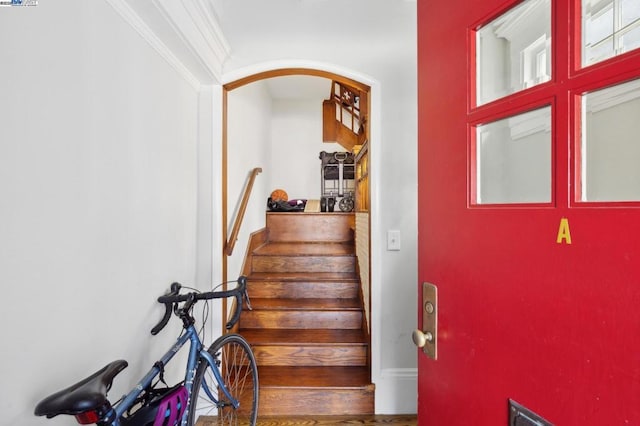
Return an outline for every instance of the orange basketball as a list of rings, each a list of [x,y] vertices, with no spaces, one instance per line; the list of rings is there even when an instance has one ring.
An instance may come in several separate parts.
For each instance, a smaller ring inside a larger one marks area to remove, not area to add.
[[[276,189],[272,191],[271,196],[272,201],[288,201],[288,196],[287,192],[281,189]]]

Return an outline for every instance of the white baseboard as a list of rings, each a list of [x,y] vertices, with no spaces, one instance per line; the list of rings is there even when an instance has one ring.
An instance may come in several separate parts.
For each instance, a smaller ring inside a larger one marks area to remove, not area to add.
[[[375,414],[413,414],[417,413],[417,368],[390,368],[388,369],[383,369],[379,372],[379,376],[375,380],[376,389],[375,402]]]

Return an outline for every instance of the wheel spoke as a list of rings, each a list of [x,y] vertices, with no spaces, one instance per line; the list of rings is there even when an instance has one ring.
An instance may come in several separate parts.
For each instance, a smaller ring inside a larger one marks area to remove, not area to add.
[[[208,416],[202,426],[219,425],[255,425],[257,415],[258,393],[258,382],[256,362],[250,347],[240,335],[230,334],[224,336],[213,344],[209,351],[216,358],[224,386],[232,397],[240,405],[235,408],[218,383],[216,384],[212,369],[206,362],[202,361],[197,370],[194,383],[194,394],[197,390],[196,404],[189,406],[189,425],[193,426],[199,416]]]

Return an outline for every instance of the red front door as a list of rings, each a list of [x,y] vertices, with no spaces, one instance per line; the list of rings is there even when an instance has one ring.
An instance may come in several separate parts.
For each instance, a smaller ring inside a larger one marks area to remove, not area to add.
[[[418,417],[420,425],[447,426],[463,425],[496,426],[509,424],[508,400],[514,400],[554,425],[577,426],[640,425],[640,194],[640,147],[640,109],[635,91],[640,75],[640,52],[629,36],[638,28],[638,1],[605,0],[586,2],[564,0],[548,1],[549,25],[539,24],[542,36],[515,48],[527,25],[540,19],[501,18],[522,3],[517,1],[419,0],[418,5],[419,230],[419,297],[423,281],[438,286],[438,358],[432,361],[419,351]],[[500,89],[503,76],[526,80],[520,87]],[[608,36],[615,45],[611,57],[598,58],[600,46],[607,50]],[[479,30],[499,27],[492,36],[479,42]],[[498,133],[507,135],[509,143],[491,142]],[[529,112],[533,118],[524,126],[520,118]],[[528,417],[523,414],[516,424],[525,426]],[[527,142],[534,132],[542,142]],[[505,59],[513,48],[519,55]],[[422,325],[422,303],[417,304]],[[589,55],[596,57],[591,63],[583,59]],[[583,30],[592,32],[584,39]]]

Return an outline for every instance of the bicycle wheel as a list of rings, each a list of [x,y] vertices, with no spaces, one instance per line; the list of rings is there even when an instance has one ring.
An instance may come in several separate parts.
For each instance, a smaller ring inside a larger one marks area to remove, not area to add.
[[[195,375],[191,400],[189,405],[188,426],[195,426],[199,420],[198,426],[229,425],[247,425],[254,426],[257,418],[258,402],[258,391],[259,387],[256,361],[250,346],[242,336],[235,334],[227,334],[216,340],[211,346],[208,351],[215,359],[221,374],[223,383],[233,398],[240,402],[239,408],[234,408],[229,399],[223,392],[213,373],[212,369],[205,360],[201,360]]]

